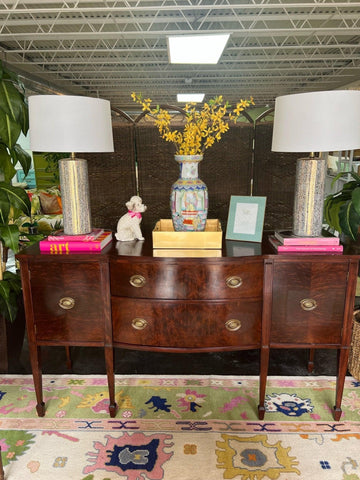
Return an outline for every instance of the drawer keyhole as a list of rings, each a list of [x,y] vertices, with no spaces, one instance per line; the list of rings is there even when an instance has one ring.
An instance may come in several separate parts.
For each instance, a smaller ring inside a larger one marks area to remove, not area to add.
[[[227,321],[226,320],[225,327],[226,329],[231,332],[234,332],[240,329],[241,327],[241,321],[237,319],[231,319]]]
[[[301,308],[306,311],[310,311],[315,309],[317,306],[317,302],[315,301],[317,300],[305,298],[307,299],[302,299],[300,302]]]
[[[75,304],[75,299],[74,299],[71,297],[64,297],[59,300],[58,304],[62,309],[67,310],[74,308]]]
[[[136,275],[131,276],[129,281],[132,286],[137,288],[142,287],[146,284],[146,278],[141,275],[138,274]]]
[[[237,288],[241,286],[243,282],[242,281],[241,277],[237,276],[231,276],[227,278],[226,279],[226,285],[230,288]]]
[[[145,319],[141,318],[134,318],[132,321],[132,327],[137,330],[142,330],[146,328],[148,324],[148,323]]]

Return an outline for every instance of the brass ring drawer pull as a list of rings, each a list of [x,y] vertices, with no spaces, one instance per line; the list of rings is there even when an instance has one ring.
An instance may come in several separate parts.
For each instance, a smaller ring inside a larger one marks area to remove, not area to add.
[[[142,287],[146,284],[146,278],[141,275],[137,274],[130,277],[129,281],[132,286],[137,288]]]
[[[301,308],[306,311],[310,311],[315,309],[316,307],[317,309],[317,302],[315,301],[317,300],[305,298],[307,299],[302,299],[300,302]]]
[[[73,308],[75,305],[75,299],[74,299],[71,297],[64,297],[59,300],[58,304],[61,308],[65,310],[69,310]]]
[[[146,328],[148,324],[148,323],[145,319],[137,317],[138,318],[134,318],[131,323],[133,328],[137,330],[142,330]]]
[[[226,285],[230,288],[237,288],[241,286],[243,282],[240,276],[231,276],[227,278],[226,279]]]
[[[233,332],[239,330],[241,327],[241,321],[237,319],[230,319],[225,322],[225,328],[229,331]]]

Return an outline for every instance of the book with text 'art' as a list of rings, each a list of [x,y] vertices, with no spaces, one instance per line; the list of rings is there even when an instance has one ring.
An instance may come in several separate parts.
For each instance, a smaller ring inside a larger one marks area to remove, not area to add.
[[[343,252],[343,246],[339,244],[339,245],[324,244],[304,245],[285,245],[280,242],[273,234],[268,237],[270,243],[278,253],[306,253],[311,254],[318,253],[339,254]]]
[[[291,230],[276,230],[273,235],[278,239],[281,244],[286,245],[331,245],[339,245],[340,243],[339,237],[328,235],[330,236],[308,237],[302,237],[294,235]]]
[[[112,232],[110,231],[104,230],[101,234],[91,240],[87,239],[81,240],[67,240],[65,236],[60,236],[65,238],[65,240],[49,240],[49,238],[39,241],[39,248],[42,253],[61,254],[88,252],[94,253],[99,252],[107,245],[111,242],[112,238]]]
[[[86,234],[74,235],[66,235],[62,232],[59,233],[54,235],[50,235],[45,239],[48,241],[56,242],[71,241],[93,241],[97,239],[104,231],[104,229],[97,228],[93,228],[92,231]]]

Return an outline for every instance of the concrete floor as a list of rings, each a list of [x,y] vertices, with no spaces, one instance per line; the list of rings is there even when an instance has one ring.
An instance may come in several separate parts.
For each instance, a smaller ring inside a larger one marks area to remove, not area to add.
[[[238,375],[257,375],[259,371],[259,350],[229,352],[182,354],[165,353],[115,349],[115,373],[120,374],[165,374]],[[102,348],[86,347],[71,347],[72,370],[67,369],[66,352],[64,347],[42,347],[42,365],[44,374],[64,374],[68,373],[81,374],[105,374],[104,354]],[[308,350],[300,349],[273,349],[270,354],[270,360],[269,375],[294,375],[299,376],[308,374],[307,368]],[[337,350],[322,349],[316,351],[313,375],[336,375],[337,357]],[[20,358],[10,360],[9,373],[27,374],[31,371],[26,335]]]

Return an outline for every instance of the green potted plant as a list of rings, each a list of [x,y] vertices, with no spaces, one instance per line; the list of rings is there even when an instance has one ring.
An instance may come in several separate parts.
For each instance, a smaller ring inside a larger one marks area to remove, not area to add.
[[[0,315],[12,323],[16,317],[21,289],[21,282],[18,273],[6,270],[7,253],[10,248],[15,254],[19,249],[19,228],[14,223],[14,211],[20,209],[25,215],[30,215],[31,209],[30,201],[26,192],[23,188],[12,185],[12,179],[16,173],[15,166],[19,161],[26,176],[31,165],[31,156],[16,143],[22,131],[25,136],[28,130],[28,108],[23,85],[17,75],[7,69],[0,60],[0,238],[2,255],[0,257]]]
[[[343,184],[344,185],[341,190],[326,197],[324,205],[324,220],[329,226],[331,228],[344,235],[350,237],[353,241],[357,240],[360,224],[360,177],[357,173],[353,172],[340,172],[334,179],[332,183],[334,184],[338,179],[345,175],[350,175],[353,179]]]

